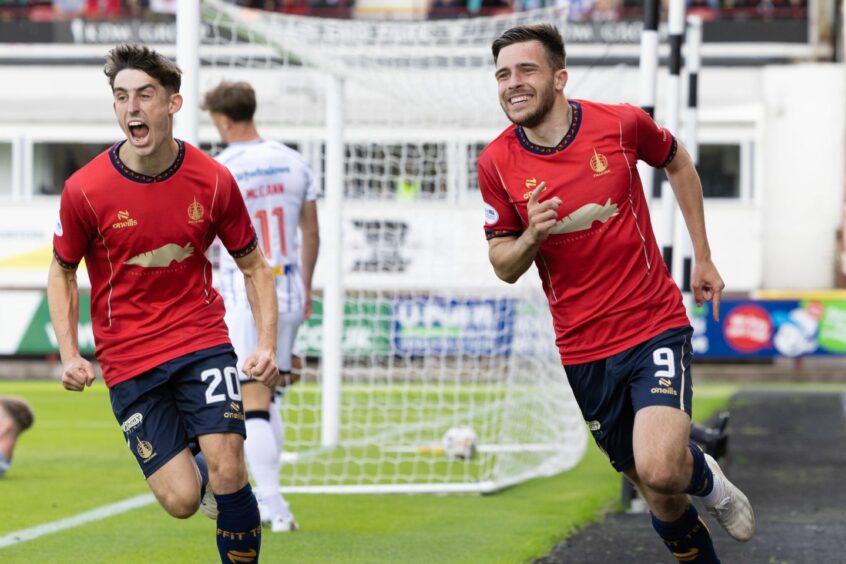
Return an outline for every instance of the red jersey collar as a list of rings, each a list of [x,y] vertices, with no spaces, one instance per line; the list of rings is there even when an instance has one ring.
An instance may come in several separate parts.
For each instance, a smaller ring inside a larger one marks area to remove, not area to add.
[[[553,154],[564,150],[570,145],[576,136],[580,127],[582,120],[582,108],[579,102],[570,100],[569,103],[572,109],[572,119],[570,127],[565,135],[555,147],[549,147],[535,144],[530,141],[522,127],[518,125],[515,129],[515,133],[520,144],[528,151],[538,154]]]
[[[175,160],[166,170],[154,176],[151,176],[139,173],[129,168],[119,157],[119,149],[127,140],[121,141],[112,146],[109,152],[110,159],[115,169],[122,175],[130,180],[141,183],[149,183],[160,182],[168,179],[176,173],[184,160],[185,152],[185,143],[179,139],[175,139],[178,146],[178,152]]]

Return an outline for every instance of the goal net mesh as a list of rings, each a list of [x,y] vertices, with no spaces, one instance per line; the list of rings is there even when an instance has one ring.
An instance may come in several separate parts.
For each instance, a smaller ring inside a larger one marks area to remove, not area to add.
[[[322,191],[326,163],[326,109],[330,76],[343,81],[344,195],[341,249],[322,248],[315,279],[314,313],[300,330],[297,348],[307,361],[301,382],[287,389],[281,407],[286,428],[281,483],[284,492],[431,492],[492,491],[526,479],[560,472],[579,462],[587,444],[584,425],[559,360],[549,310],[534,271],[512,287],[498,281],[489,267],[474,165],[478,152],[507,124],[498,105],[490,44],[503,31],[520,23],[549,22],[565,28],[565,11],[545,9],[494,17],[431,22],[376,22],[307,18],[240,8],[215,0],[203,0],[202,88],[210,88],[222,79],[250,81],[258,93],[258,131],[299,149],[311,164]],[[345,276],[339,445],[322,447],[322,289],[327,282],[320,263],[341,259]],[[446,431],[458,427],[472,429],[474,455],[444,444]]]

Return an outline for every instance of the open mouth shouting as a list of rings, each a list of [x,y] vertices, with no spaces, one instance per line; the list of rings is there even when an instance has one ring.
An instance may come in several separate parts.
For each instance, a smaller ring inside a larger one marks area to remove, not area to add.
[[[148,137],[150,131],[148,125],[141,120],[133,118],[133,119],[128,120],[127,125],[130,138],[134,144],[144,144]]]

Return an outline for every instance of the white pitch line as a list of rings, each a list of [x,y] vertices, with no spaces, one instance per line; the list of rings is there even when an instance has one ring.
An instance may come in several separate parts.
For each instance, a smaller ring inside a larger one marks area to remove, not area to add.
[[[30,528],[10,533],[0,537],[0,549],[20,543],[32,540],[42,536],[83,525],[90,522],[105,519],[144,506],[156,501],[152,493],[147,493],[73,516]]]

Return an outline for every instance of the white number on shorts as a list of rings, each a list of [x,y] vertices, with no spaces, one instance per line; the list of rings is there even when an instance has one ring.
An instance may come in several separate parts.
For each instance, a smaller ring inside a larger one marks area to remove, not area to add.
[[[656,370],[654,376],[658,378],[673,378],[675,375],[674,355],[672,349],[666,347],[662,347],[653,351],[653,361],[656,366],[666,366],[667,370]]]
[[[229,366],[224,369],[223,375],[218,368],[207,369],[201,373],[201,381],[206,382],[210,377],[211,379],[205,394],[207,404],[222,402],[226,400],[226,395],[222,393],[216,393],[221,381],[225,382],[227,392],[230,399],[240,401],[241,399],[240,389],[238,376],[235,367]]]
[[[225,381],[229,397],[233,400],[240,401],[242,398],[240,391],[240,387],[238,373],[235,367],[231,366],[227,366],[224,370]]]

